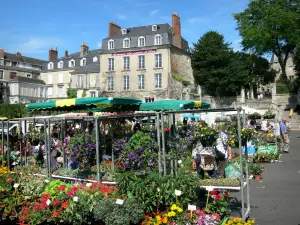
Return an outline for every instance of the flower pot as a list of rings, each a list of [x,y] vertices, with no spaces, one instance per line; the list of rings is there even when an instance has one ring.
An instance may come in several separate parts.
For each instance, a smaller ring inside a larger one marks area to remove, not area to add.
[[[254,159],[253,161],[254,163],[258,163],[260,161],[258,159]]]
[[[261,179],[260,175],[255,175],[255,180],[260,180]]]

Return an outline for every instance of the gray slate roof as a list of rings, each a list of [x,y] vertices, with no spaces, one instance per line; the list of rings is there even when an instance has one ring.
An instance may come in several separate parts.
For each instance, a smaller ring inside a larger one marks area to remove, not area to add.
[[[99,73],[100,71],[100,65],[98,61],[96,64],[96,62],[92,64],[89,64],[85,67],[86,66],[77,68],[72,72],[70,73],[72,74],[78,74],[93,73]]]
[[[38,70],[31,69],[19,67],[8,66],[4,65],[0,65],[0,69],[8,70],[17,71],[26,72],[36,74],[40,74],[40,71]]]
[[[38,59],[33,58],[24,56],[19,56],[15,54],[5,52],[4,55],[4,59],[12,61],[17,62],[29,63],[33,65],[41,65],[45,62],[47,61]]]
[[[20,76],[16,76],[15,78],[10,81],[11,82],[29,83],[34,84],[46,85],[46,83],[42,80],[30,78]]]

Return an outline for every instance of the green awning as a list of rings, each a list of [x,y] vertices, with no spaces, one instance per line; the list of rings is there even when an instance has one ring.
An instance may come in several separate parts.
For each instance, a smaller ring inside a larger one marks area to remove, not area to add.
[[[86,97],[88,98],[79,98],[67,99],[51,101],[40,103],[36,103],[30,104],[27,106],[27,110],[31,111],[36,110],[43,110],[60,109],[69,110],[80,109],[101,108],[106,108],[111,107],[117,105],[140,105],[142,102],[138,100],[131,98],[121,98],[103,97],[99,97],[95,98],[91,97]]]
[[[186,100],[159,100],[161,101],[150,102],[141,104],[140,107],[140,111],[162,111],[175,110],[179,110],[195,108],[195,104],[194,101]]]

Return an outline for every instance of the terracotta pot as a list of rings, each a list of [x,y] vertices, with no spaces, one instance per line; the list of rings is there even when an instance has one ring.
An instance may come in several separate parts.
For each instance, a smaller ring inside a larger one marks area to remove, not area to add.
[[[255,175],[255,180],[260,180],[261,179],[260,175]]]
[[[260,161],[257,159],[252,160],[255,162],[253,163],[258,163]]]

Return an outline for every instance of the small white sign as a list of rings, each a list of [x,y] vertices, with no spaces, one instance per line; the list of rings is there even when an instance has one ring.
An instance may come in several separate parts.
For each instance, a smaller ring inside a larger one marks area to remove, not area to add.
[[[75,196],[73,197],[73,201],[78,202],[78,198],[79,197]]]
[[[49,199],[46,201],[46,204],[49,206],[51,202]]]
[[[117,199],[116,202],[116,204],[121,205],[123,205],[124,201],[125,200],[119,199]]]
[[[209,191],[209,192],[214,190],[214,188],[210,186],[205,188],[207,189],[205,190]]]
[[[18,182],[17,184],[16,182],[13,186],[14,188],[18,188],[19,186]]]
[[[87,182],[86,187],[91,187],[92,185],[92,183],[88,183]]]
[[[188,205],[188,211],[196,211],[196,206],[194,205]]]
[[[177,196],[181,196],[182,192],[179,190],[175,190],[175,195]]]
[[[45,183],[49,183],[50,181],[47,179],[44,180]]]

